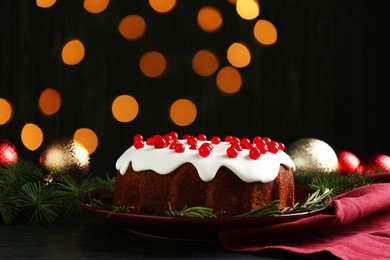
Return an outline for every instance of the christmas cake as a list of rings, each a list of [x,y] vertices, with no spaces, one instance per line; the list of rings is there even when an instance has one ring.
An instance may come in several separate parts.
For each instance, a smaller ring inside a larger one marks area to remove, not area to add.
[[[216,136],[207,141],[205,135],[192,136],[186,135],[180,140],[175,132],[164,135],[156,135],[145,140],[140,134],[134,135],[134,144],[121,155],[116,163],[117,172],[114,187],[114,206],[121,207],[131,207],[133,213],[142,214],[161,214],[167,209],[168,205],[175,210],[197,206],[208,207],[224,216],[233,216],[249,212],[266,205],[278,199],[280,208],[294,206],[294,175],[295,166],[292,160],[284,151],[284,145],[279,142],[265,138],[255,137],[251,139],[228,136],[222,141]]]

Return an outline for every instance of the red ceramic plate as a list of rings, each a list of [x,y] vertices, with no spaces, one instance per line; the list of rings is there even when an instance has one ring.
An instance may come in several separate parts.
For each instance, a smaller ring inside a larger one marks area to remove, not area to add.
[[[93,215],[101,217],[113,222],[123,225],[130,232],[152,237],[169,239],[192,240],[212,240],[218,238],[218,232],[223,230],[252,227],[264,225],[268,225],[292,221],[322,213],[331,205],[329,204],[315,211],[273,216],[245,217],[229,217],[207,218],[168,217],[162,216],[125,213],[118,213],[102,209],[94,208],[82,202],[81,206]],[[296,186],[296,201],[301,202],[305,201],[311,190]]]

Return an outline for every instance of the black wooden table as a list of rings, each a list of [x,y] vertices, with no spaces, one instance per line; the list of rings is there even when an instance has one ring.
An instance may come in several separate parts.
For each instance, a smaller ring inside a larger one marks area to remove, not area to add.
[[[72,219],[71,221],[46,224],[14,223],[10,224],[0,224],[0,259],[67,259],[71,260],[78,259],[164,259],[170,258],[183,259],[212,259],[216,258],[259,259],[305,259],[306,257],[284,252],[270,252],[258,254],[231,252],[227,251],[216,241],[186,241],[152,238],[134,234],[116,224],[101,219],[85,217],[80,219]]]

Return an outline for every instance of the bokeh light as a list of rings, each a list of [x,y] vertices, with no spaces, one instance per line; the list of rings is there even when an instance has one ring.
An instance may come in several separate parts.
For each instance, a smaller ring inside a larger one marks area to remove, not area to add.
[[[146,24],[144,18],[138,15],[131,14],[133,15],[128,15],[121,19],[118,26],[119,33],[126,39],[129,40],[136,40],[142,37],[144,34],[146,30]]]
[[[73,136],[73,139],[78,142],[82,144],[87,150],[89,154],[92,154],[96,149],[98,145],[98,138],[95,132],[92,130],[88,128],[81,128],[76,130]]]
[[[234,94],[238,92],[241,89],[242,81],[241,75],[237,69],[231,66],[226,66],[219,70],[217,74],[216,83],[220,91],[225,94]]]
[[[13,113],[13,108],[10,102],[5,99],[1,98],[0,99],[0,125],[4,125],[8,123],[12,117]]]
[[[181,126],[187,126],[191,124],[195,121],[197,114],[197,109],[193,102],[187,99],[179,99],[172,103],[172,104],[170,108],[170,117],[171,119],[176,125]]]
[[[149,0],[149,3],[152,8],[153,9],[157,12],[162,13],[166,13],[170,12],[174,8],[176,4],[176,0]]]
[[[151,51],[142,55],[140,59],[139,66],[142,73],[148,77],[153,78],[159,77],[165,72],[166,66],[166,60],[164,56],[160,53],[156,51]]]
[[[259,16],[260,11],[260,7],[258,1],[256,0],[237,0],[236,5],[236,10],[240,17],[246,20],[251,20]]]
[[[41,94],[39,98],[38,104],[39,108],[43,114],[48,116],[51,115],[55,114],[59,109],[61,105],[61,96],[56,90],[51,88],[46,88]]]
[[[96,14],[103,12],[107,8],[109,4],[109,0],[84,0],[83,6],[85,10],[91,13]]]
[[[56,3],[56,0],[36,0],[36,5],[39,7],[44,8],[48,8],[52,6]]]
[[[112,113],[115,119],[119,121],[124,123],[129,122],[135,119],[138,114],[139,108],[138,104],[136,100],[136,99],[129,95],[121,95],[116,98],[115,99],[112,104]]]
[[[219,10],[214,7],[210,6],[205,6],[200,9],[198,13],[197,20],[199,26],[203,31],[208,32],[214,32],[218,30],[222,25],[223,21],[223,19],[222,15]]]
[[[277,31],[275,27],[271,22],[267,20],[262,19],[258,21],[257,21],[254,27],[254,29],[253,33],[255,38],[258,42],[259,43],[266,46],[271,45],[273,45],[277,40]]]
[[[75,65],[79,63],[83,60],[85,54],[85,50],[83,45],[81,41],[76,39],[67,42],[64,46],[62,50],[62,59],[65,64],[70,65]]]
[[[237,68],[241,68],[245,67],[250,63],[251,59],[251,54],[249,50],[244,44],[236,42],[229,46],[227,53],[227,58],[231,65],[232,65]]]
[[[201,76],[205,77],[210,76],[216,72],[219,66],[219,62],[217,57],[216,56],[212,51],[208,50],[200,50],[193,56],[192,63],[192,67],[195,72],[196,73]]]
[[[26,123],[23,128],[21,132],[21,139],[24,146],[28,149],[32,151],[34,151],[40,147],[43,141],[43,133],[41,129],[36,125],[32,123]]]

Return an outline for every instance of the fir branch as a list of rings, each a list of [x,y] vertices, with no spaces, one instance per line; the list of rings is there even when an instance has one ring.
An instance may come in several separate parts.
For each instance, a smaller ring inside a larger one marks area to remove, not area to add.
[[[21,209],[25,210],[27,215],[31,216],[29,221],[35,223],[40,222],[54,222],[60,215],[61,210],[63,205],[62,202],[63,199],[54,188],[53,186],[45,184],[41,182],[34,182],[25,184],[21,187],[19,203],[20,202]]]
[[[16,202],[18,199],[17,193],[9,189],[11,188],[5,187],[0,187],[0,218],[3,223],[7,224],[11,223],[18,214],[19,212],[19,208]]]
[[[198,206],[190,207],[189,208],[185,207],[182,210],[178,211],[172,208],[171,204],[169,202],[168,204],[168,208],[164,213],[165,216],[176,217],[189,217],[210,218],[216,218],[217,216],[218,215],[223,213],[222,211],[217,213],[213,213],[213,209],[205,207]]]

